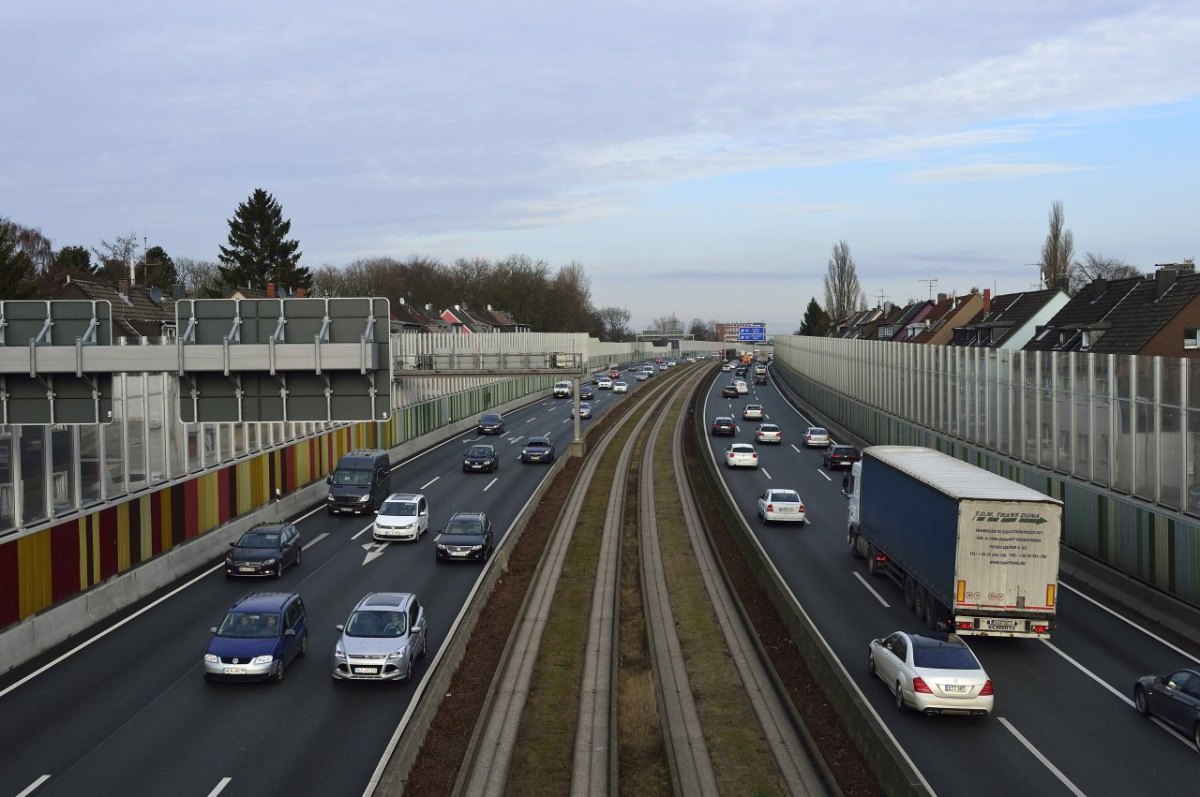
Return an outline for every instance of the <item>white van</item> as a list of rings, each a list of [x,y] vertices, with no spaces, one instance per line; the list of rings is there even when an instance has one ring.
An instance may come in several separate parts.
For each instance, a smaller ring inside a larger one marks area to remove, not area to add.
[[[573,389],[572,382],[568,380],[556,382],[553,387],[553,394],[555,398],[571,398],[573,394]]]

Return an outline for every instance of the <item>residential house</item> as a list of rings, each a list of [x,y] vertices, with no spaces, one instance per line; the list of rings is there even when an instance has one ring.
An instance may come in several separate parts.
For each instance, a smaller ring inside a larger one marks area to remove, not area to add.
[[[960,297],[949,296],[939,292],[937,300],[923,320],[925,328],[916,327],[918,331],[910,336],[902,338],[902,342],[935,345],[947,345],[952,339],[955,328],[967,322],[978,314],[983,306],[983,297],[978,294],[970,294]]]
[[[1071,298],[1063,291],[1058,289],[1019,292],[991,297],[989,289],[984,289],[982,296],[983,306],[975,318],[954,330],[950,345],[1008,350],[1019,350],[1067,304]]]
[[[1076,294],[1023,348],[1030,351],[1083,351],[1103,353],[1200,358],[1200,277],[1190,263],[1162,265],[1151,276],[1111,280],[1097,279]]]
[[[924,319],[935,306],[932,301],[911,302],[900,311],[899,317],[880,325],[878,335],[879,340],[894,341],[900,341],[914,336],[927,328]]]
[[[114,342],[123,339],[138,342],[144,337],[149,339],[174,338],[176,333],[175,301],[186,297],[182,285],[176,285],[169,296],[157,287],[132,284],[129,279],[120,279],[116,285],[102,282],[69,278],[53,299],[107,301],[111,307],[112,334]]]
[[[439,332],[447,330],[448,325],[432,313],[431,305],[426,305],[424,309],[407,302],[402,296],[395,302],[391,303],[391,333],[406,333]]]

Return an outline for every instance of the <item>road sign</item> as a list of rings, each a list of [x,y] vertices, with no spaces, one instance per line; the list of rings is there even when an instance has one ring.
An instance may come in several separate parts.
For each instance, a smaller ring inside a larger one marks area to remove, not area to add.
[[[738,342],[765,342],[766,339],[765,326],[745,326],[739,327]]]
[[[390,321],[388,300],[380,298],[332,298],[328,299],[182,300],[175,305],[179,333],[180,414],[182,422],[385,421],[391,417],[392,362],[389,350]]]
[[[14,301],[0,301],[0,424],[57,424],[80,425],[112,422],[113,374],[95,370],[96,358],[84,355],[84,351],[111,346],[111,305],[106,301],[80,300],[42,301]]]

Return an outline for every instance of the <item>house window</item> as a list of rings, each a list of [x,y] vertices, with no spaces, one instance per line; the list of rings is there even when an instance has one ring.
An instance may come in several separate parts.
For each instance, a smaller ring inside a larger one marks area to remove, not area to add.
[[[1185,328],[1184,333],[1183,348],[1186,350],[1195,350],[1200,349],[1200,329],[1196,328]]]
[[[1088,351],[1091,347],[1091,333],[1087,330],[1081,330],[1081,336],[1080,351]]]

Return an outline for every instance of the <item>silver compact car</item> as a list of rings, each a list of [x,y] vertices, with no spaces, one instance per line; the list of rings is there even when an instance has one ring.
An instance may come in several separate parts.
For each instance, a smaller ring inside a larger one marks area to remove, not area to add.
[[[359,601],[344,624],[335,626],[340,633],[333,656],[333,679],[341,680],[407,681],[412,677],[415,661],[425,656],[427,644],[425,613],[415,594],[407,593],[370,593]]]
[[[758,468],[758,463],[757,454],[752,445],[735,443],[725,449],[725,464],[727,468],[738,467]]]
[[[387,497],[377,512],[372,531],[373,539],[380,541],[403,540],[417,540],[428,530],[429,518],[429,509],[427,500],[423,494],[395,493]]]
[[[966,643],[958,635],[935,632],[912,634],[898,631],[884,638],[873,640],[869,646],[867,664],[868,671],[882,680],[894,694],[895,705],[901,711],[911,708],[927,715],[954,714],[985,716],[992,711],[994,702],[992,682]]]

